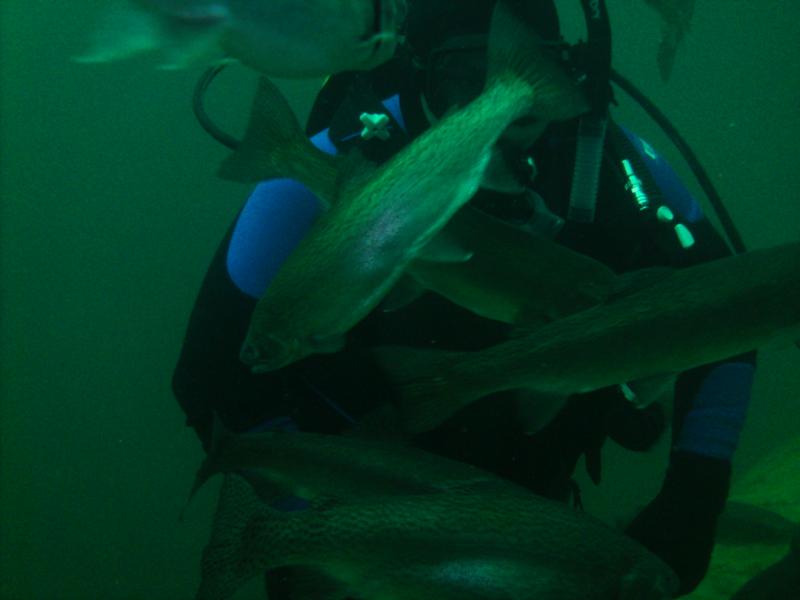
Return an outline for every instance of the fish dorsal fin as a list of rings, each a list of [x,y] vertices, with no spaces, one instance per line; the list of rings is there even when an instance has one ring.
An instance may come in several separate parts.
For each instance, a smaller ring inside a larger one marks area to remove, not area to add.
[[[329,203],[332,199],[340,161],[334,156],[324,153],[313,145],[305,135],[294,112],[286,99],[276,85],[266,77],[262,76],[259,81],[252,105],[246,132],[238,148],[222,162],[218,171],[219,177],[234,181],[252,183],[279,178],[289,178],[297,180],[304,184],[324,202]]]
[[[231,431],[227,429],[217,413],[213,413],[212,430],[212,438],[210,451],[201,464],[196,474],[195,479],[188,498],[179,516],[179,521],[184,521],[187,509],[198,492],[213,475],[217,472],[219,457],[225,450],[228,445],[232,442],[234,435]]]

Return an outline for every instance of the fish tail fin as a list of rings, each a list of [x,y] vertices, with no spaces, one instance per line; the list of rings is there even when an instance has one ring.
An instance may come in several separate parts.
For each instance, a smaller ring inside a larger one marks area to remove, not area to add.
[[[102,13],[99,25],[93,34],[89,50],[84,54],[73,57],[74,62],[87,63],[102,63],[118,60],[156,49],[160,46],[161,24],[155,14],[136,7],[127,2],[115,2]]]
[[[590,107],[584,91],[557,60],[546,53],[542,41],[525,9],[526,0],[498,0],[493,13],[489,40],[487,81],[489,85],[495,80],[506,76],[510,73],[531,85],[530,109],[535,117],[545,120],[564,120],[576,117],[588,111]]]
[[[657,53],[657,61],[659,72],[662,82],[668,82],[671,78],[680,41],[679,36],[673,32],[665,32],[659,45]]]
[[[218,175],[224,179],[240,182],[251,183],[284,177],[296,179],[307,184],[315,193],[335,185],[338,160],[316,148],[305,135],[295,114],[285,97],[273,82],[262,76],[259,81],[252,105],[246,132],[240,146],[219,166]],[[330,198],[320,198],[324,201]]]
[[[184,522],[186,511],[197,493],[210,478],[220,470],[220,455],[225,448],[235,436],[224,424],[219,417],[217,413],[213,414],[211,449],[208,454],[201,464],[197,471],[193,485],[188,498],[179,516],[179,521]]]
[[[169,59],[160,67],[168,69],[180,68],[211,57],[220,58],[221,54],[217,47],[221,27],[228,18],[227,8],[219,4],[211,4],[197,9],[171,14],[135,6],[130,3],[117,1],[106,9],[96,30],[88,52],[72,59],[78,63],[100,63],[111,62],[155,50],[163,49]]]
[[[475,398],[464,390],[457,379],[453,378],[451,365],[460,353],[391,346],[387,346],[374,349],[374,355],[384,374],[390,382],[395,404],[403,427],[407,432],[415,434],[430,430],[446,420],[461,408]]]
[[[255,491],[243,476],[229,472],[225,477],[220,493],[218,505],[213,521],[211,537],[203,552],[201,567],[201,581],[196,599],[216,599],[230,597],[248,580],[269,568],[279,566],[280,539],[279,526],[287,517],[278,511],[272,510],[262,503]],[[270,539],[275,532],[275,540]]]

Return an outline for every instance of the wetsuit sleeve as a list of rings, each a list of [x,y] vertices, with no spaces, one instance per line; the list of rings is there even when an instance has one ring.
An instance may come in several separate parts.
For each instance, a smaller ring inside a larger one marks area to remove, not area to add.
[[[191,313],[183,345],[172,379],[173,393],[187,416],[187,424],[196,431],[206,451],[210,448],[212,416],[217,413],[229,428],[240,431],[267,417],[285,414],[281,396],[282,378],[280,372],[255,377],[239,359],[239,349],[257,300],[239,289],[233,282],[227,270],[227,256],[233,229],[232,227],[219,247],[208,269]]]
[[[239,360],[239,351],[257,302],[285,260],[310,228],[320,211],[320,204],[311,192],[299,183],[289,180],[273,180],[257,186],[218,248],[205,277],[191,314],[183,346],[173,377],[173,392],[187,415],[187,423],[196,430],[205,447],[209,446],[212,420],[215,413],[233,431],[245,431],[275,419],[284,421],[296,404],[289,405],[287,386],[291,371],[280,370],[274,373],[255,375]]]

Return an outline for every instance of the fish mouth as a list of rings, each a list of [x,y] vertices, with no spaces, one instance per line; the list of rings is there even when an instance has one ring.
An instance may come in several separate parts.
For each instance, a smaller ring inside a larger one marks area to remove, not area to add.
[[[273,336],[269,336],[257,343],[248,339],[242,346],[239,357],[244,364],[249,366],[254,374],[260,374],[276,370],[290,363],[295,355],[300,343],[296,339],[287,343]]]

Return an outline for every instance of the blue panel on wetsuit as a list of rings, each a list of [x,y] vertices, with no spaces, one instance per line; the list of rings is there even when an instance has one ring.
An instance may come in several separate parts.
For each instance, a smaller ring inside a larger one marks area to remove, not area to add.
[[[241,291],[254,298],[259,298],[280,267],[301,240],[321,212],[321,204],[314,194],[299,182],[287,179],[277,179],[258,184],[248,200],[239,217],[229,245],[227,260],[228,272],[232,280]],[[320,149],[329,153],[335,153],[336,149],[325,130],[314,136],[311,141]]]
[[[724,363],[713,369],[705,378],[682,425],[675,449],[721,459],[730,460],[736,448],[745,419],[751,393],[755,370],[752,363]]]
[[[396,95],[382,102],[383,104],[403,130],[403,131],[407,133],[407,129],[400,105],[400,95]]]
[[[302,239],[321,212],[321,204],[314,194],[299,182],[287,179],[278,179],[258,184],[240,214],[230,242],[227,257],[228,272],[235,285],[244,293],[255,298],[260,298],[283,263]],[[312,143],[321,150],[330,154],[337,154],[337,149],[331,140],[326,129],[311,138]],[[384,105],[401,127],[406,128],[397,95],[384,101]]]
[[[639,152],[660,190],[668,206],[686,222],[693,223],[701,220],[704,216],[701,208],[695,199],[666,160],[655,151],[653,147],[627,128],[620,126],[623,131]]]

